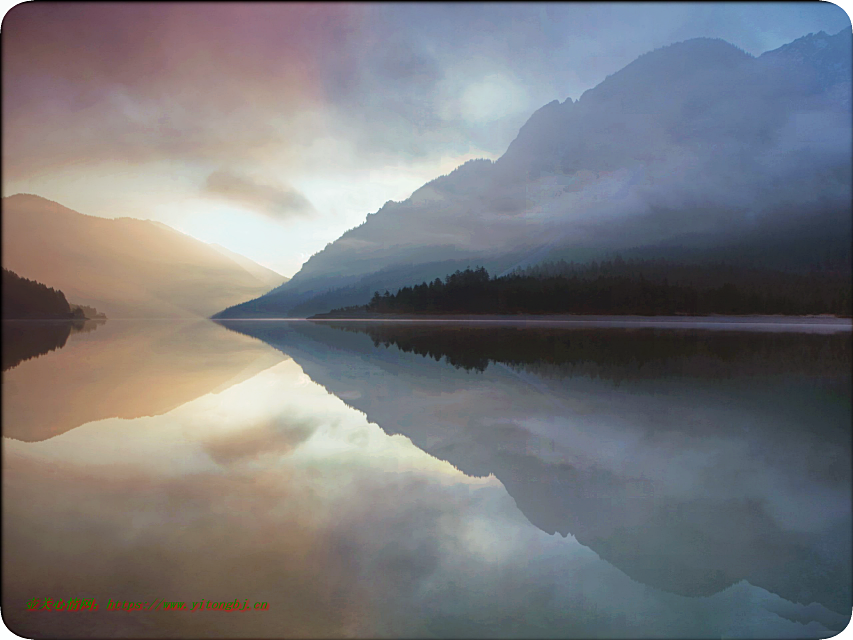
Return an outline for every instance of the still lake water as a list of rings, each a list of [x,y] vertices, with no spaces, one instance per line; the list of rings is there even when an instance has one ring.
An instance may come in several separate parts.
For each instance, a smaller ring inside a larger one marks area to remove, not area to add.
[[[848,625],[851,605],[851,323],[781,324],[777,321],[717,324],[350,322],[270,321],[119,321],[66,329],[4,322],[3,425],[3,620],[24,637],[425,637],[831,637]],[[109,601],[213,601],[268,602],[268,611],[108,611]],[[31,598],[96,598],[97,612],[29,611]]]

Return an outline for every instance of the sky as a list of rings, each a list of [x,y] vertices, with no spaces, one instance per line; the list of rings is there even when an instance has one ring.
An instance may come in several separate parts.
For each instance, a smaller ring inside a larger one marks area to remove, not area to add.
[[[2,22],[3,194],[34,193],[86,214],[110,217],[130,216],[160,221],[203,241],[217,243],[291,277],[308,258],[390,200],[402,201],[421,185],[472,158],[498,159],[533,111],[554,99],[576,98],[649,50],[694,37],[721,37],[754,56],[821,29],[832,35],[852,24],[844,9],[829,3],[497,3],[493,4],[249,3],[36,3],[17,4]]]

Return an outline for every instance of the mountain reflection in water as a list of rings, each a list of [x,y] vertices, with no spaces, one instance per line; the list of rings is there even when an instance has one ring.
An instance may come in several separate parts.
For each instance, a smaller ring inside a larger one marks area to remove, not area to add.
[[[281,360],[281,356],[271,358],[269,351],[248,338],[240,340],[223,336],[221,329],[207,321],[145,321],[109,320],[100,325],[92,321],[76,324],[69,322],[3,322],[4,364],[7,352],[29,354],[3,374],[3,436],[29,442],[47,439],[94,420],[116,417],[127,419],[161,414],[227,384],[231,384]]]
[[[404,434],[422,449],[474,476],[496,475],[530,521],[545,532],[572,535],[639,582],[681,595],[707,596],[743,580],[800,603],[818,602],[842,614],[851,611],[850,504],[851,332],[824,333],[746,332],[629,328],[579,328],[401,322],[245,323],[229,325],[284,350],[314,379],[389,432]]]
[[[847,624],[850,608],[850,335],[626,330],[396,325],[262,321],[228,322],[229,330],[212,322],[109,322],[92,332],[69,335],[64,346],[3,372],[3,617],[23,637],[249,637],[829,637]],[[156,600],[269,602],[264,613],[108,611],[107,602]],[[33,598],[95,597],[102,608],[88,615],[28,610],[25,603]]]
[[[106,321],[100,320],[2,320],[2,371],[13,368],[25,361],[64,347],[70,335],[77,333],[93,331]]]

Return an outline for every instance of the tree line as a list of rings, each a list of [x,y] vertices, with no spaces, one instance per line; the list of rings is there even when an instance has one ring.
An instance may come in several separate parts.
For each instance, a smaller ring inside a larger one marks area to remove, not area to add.
[[[99,312],[93,307],[68,303],[63,292],[36,281],[22,277],[8,269],[2,268],[2,319],[72,319],[83,320],[91,318],[106,319],[105,315]]]
[[[7,319],[68,319],[84,317],[82,310],[77,312],[73,311],[62,291],[54,289],[36,281],[26,279],[7,269],[3,268],[2,273],[2,318]]]
[[[661,260],[624,260],[617,256],[614,260],[577,264],[560,261],[523,268],[499,277],[492,277],[483,266],[458,270],[442,279],[401,288],[395,294],[375,292],[370,302],[359,310],[382,314],[602,314],[625,315],[784,314],[788,315],[829,314],[851,317],[851,277],[849,272],[821,272],[799,273],[753,269],[720,264],[695,265],[679,264]]]

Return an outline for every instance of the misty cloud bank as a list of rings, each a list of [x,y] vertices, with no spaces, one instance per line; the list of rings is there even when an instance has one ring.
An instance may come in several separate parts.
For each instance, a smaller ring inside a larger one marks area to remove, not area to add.
[[[395,280],[388,273],[420,264],[425,266],[408,284],[446,275],[448,265],[425,265],[453,260],[486,265],[492,273],[550,258],[581,259],[616,251],[671,258],[697,252],[719,259],[752,260],[758,267],[803,268],[832,255],[849,255],[851,216],[851,32],[847,29],[835,35],[813,34],[756,58],[721,40],[697,39],[650,51],[576,100],[552,101],[533,114],[501,159],[472,161],[416,190],[405,202],[390,202],[306,263],[292,281],[244,309],[285,311],[318,294],[343,287],[377,288]]]
[[[798,5],[742,5],[736,9],[703,5],[546,5],[498,4],[469,7],[463,5],[265,4],[233,5],[143,4],[18,5],[4,20],[4,116],[8,125],[3,144],[4,167],[9,177],[60,169],[70,163],[143,162],[172,159],[199,164],[228,161],[238,151],[243,158],[321,167],[344,160],[349,168],[387,162],[395,164],[419,156],[468,151],[469,146],[500,154],[532,110],[555,96],[578,95],[644,52],[667,43],[717,33],[757,54],[809,29],[836,31],[849,22],[842,10],[832,5],[804,8]],[[312,154],[313,144],[326,137],[336,140],[336,157]]]
[[[314,207],[306,197],[292,187],[264,184],[250,178],[225,170],[221,170],[209,174],[202,192],[229,200],[251,210],[264,214],[278,220],[285,220],[295,216],[304,216],[315,212]]]
[[[473,157],[495,158],[504,152],[532,111],[554,99],[576,98],[648,50],[695,37],[722,37],[756,56],[810,31],[834,33],[850,24],[843,10],[828,3],[802,4],[494,4],[468,7],[460,4],[96,4],[24,4],[14,7],[4,19],[3,110],[5,125],[3,143],[4,193],[34,193],[99,216],[112,217],[116,200],[124,202],[123,215],[157,219],[206,241],[219,243],[289,275],[309,256],[389,199],[401,200],[426,181]],[[250,216],[232,200],[213,202],[198,191],[212,171],[233,168],[265,185],[277,185],[281,179],[313,203],[318,214],[289,219],[285,235],[271,216]],[[498,211],[511,207],[523,192],[495,202]]]

